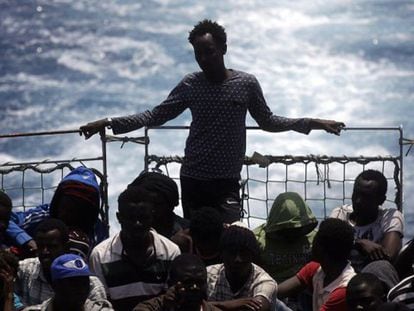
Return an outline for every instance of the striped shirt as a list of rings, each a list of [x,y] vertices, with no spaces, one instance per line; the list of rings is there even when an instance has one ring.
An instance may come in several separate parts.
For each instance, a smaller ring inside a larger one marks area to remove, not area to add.
[[[153,238],[154,251],[155,257],[143,267],[139,268],[124,259],[122,255],[123,248],[119,233],[96,246],[93,250],[90,257],[90,268],[100,279],[103,283],[107,292],[109,298],[116,310],[130,310],[137,304],[142,301],[158,295],[167,288],[166,282],[171,261],[181,253],[178,246],[166,238],[151,230]]]
[[[221,83],[210,83],[201,71],[187,75],[172,91],[166,100],[152,110],[124,117],[112,118],[112,129],[115,134],[125,133],[146,126],[158,126],[176,117],[188,108],[191,112],[192,118],[189,135],[186,142],[184,163],[181,168],[181,175],[199,179],[239,178],[246,150],[246,136],[245,119],[248,111],[262,129],[267,131],[274,132],[293,130],[303,133],[310,133],[309,119],[303,118],[298,119],[288,118],[273,115],[266,103],[259,83],[253,75],[241,71],[231,70],[231,77]]]
[[[414,275],[412,275],[404,279],[390,290],[388,294],[387,299],[388,301],[402,303],[406,305],[410,310],[414,310],[414,288],[413,284],[414,280]]]

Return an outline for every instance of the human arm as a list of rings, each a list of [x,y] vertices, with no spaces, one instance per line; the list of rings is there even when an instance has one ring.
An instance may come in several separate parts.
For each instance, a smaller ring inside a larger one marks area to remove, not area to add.
[[[342,287],[340,287],[331,292],[327,300],[321,307],[319,311],[344,311],[348,310],[346,302],[346,288]]]
[[[277,295],[279,299],[283,299],[283,298],[295,296],[300,293],[306,288],[305,283],[304,285],[296,275],[284,281],[278,285],[278,291]]]
[[[278,287],[278,298],[281,299],[287,297],[295,296],[300,293],[307,288],[311,289],[313,288],[312,281],[313,277],[320,268],[320,264],[316,262],[312,261],[307,264],[301,268],[299,272],[294,276],[282,282]]]
[[[302,133],[308,134],[311,130],[318,129],[326,130],[326,132],[338,135],[345,125],[343,122],[338,122],[333,120],[329,120],[313,118],[290,118],[278,116],[273,114],[267,105],[265,100],[259,83],[253,76],[250,82],[250,99],[248,108],[250,113],[252,116],[263,130],[273,132],[278,132],[292,130]]]
[[[10,267],[7,266],[2,269],[0,269],[0,279],[2,280],[3,286],[2,292],[2,296],[4,299],[4,304],[2,310],[7,311],[12,311],[14,307],[14,278],[13,273]]]
[[[309,125],[311,130],[315,129],[319,129],[324,130],[328,133],[334,134],[336,135],[340,135],[341,130],[346,126],[343,122],[339,122],[334,120],[323,119],[311,118],[309,121]]]
[[[414,274],[413,266],[414,260],[414,239],[412,239],[407,245],[399,254],[396,259],[394,265],[396,269],[401,280],[413,274]]]
[[[101,120],[94,121],[80,127],[81,134],[85,136],[86,140],[106,127],[111,127],[114,134],[120,134],[129,132],[140,128],[144,126],[154,126],[161,125],[170,120],[175,118],[187,108],[187,100],[186,98],[187,84],[184,79],[173,89],[167,98],[159,105],[150,111],[150,110],[140,113],[122,117],[99,119]]]
[[[33,233],[36,229],[38,224],[50,216],[48,204],[44,204],[34,208],[32,208],[25,211],[19,212],[12,212],[11,216],[6,233],[8,237],[14,245],[22,246],[29,254],[35,254],[37,250],[37,246],[32,236]]]
[[[269,301],[265,298],[261,296],[254,297],[248,297],[231,300],[223,301],[210,301],[214,306],[222,310],[228,311],[237,310],[246,310],[259,311],[270,310],[270,305]]]
[[[402,246],[402,242],[400,234],[397,232],[393,231],[385,234],[381,243],[376,243],[367,239],[355,239],[355,245],[357,250],[368,256],[371,261],[380,260],[389,260],[392,262],[396,259],[397,255]]]

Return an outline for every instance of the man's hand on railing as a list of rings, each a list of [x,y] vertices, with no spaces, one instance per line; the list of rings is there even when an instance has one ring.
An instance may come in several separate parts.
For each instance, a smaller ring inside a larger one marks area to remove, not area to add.
[[[102,119],[88,123],[87,124],[80,127],[81,135],[83,134],[85,137],[85,139],[88,139],[95,134],[99,132],[103,129],[108,126],[111,126],[111,122],[112,123],[110,118],[104,118],[106,119]]]
[[[339,122],[334,120],[318,119],[311,119],[310,121],[310,125],[311,129],[320,129],[324,130],[329,133],[337,135],[340,135],[341,130],[346,126],[343,122]]]

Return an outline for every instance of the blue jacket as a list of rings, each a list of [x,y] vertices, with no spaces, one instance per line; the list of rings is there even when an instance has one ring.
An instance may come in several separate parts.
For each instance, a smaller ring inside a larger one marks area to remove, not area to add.
[[[50,217],[55,207],[56,202],[61,194],[61,186],[69,181],[81,183],[95,188],[99,197],[100,189],[96,177],[92,170],[86,167],[80,166],[72,171],[62,179],[55,192],[50,204],[44,204],[22,212],[12,212],[10,221],[6,232],[9,239],[11,239],[12,244],[19,245],[23,245],[32,239],[37,225],[45,219]],[[107,237],[107,233],[105,227],[99,220],[95,228],[95,232],[93,237],[90,237],[93,244],[97,243]]]

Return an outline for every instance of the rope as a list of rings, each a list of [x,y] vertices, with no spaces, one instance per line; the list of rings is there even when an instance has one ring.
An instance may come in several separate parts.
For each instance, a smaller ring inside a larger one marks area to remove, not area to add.
[[[122,142],[121,146],[120,148],[122,149],[125,143],[130,142],[146,145],[149,144],[149,138],[144,136],[142,137],[126,137],[128,136],[121,137],[106,135],[106,141],[109,142],[118,142],[118,141]]]

